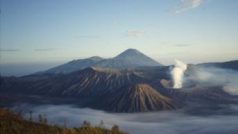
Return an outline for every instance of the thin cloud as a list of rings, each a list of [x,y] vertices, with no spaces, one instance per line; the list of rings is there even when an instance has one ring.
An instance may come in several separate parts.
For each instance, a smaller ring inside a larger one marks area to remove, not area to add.
[[[99,38],[99,36],[95,35],[80,35],[76,37],[80,38]]]
[[[181,6],[177,9],[175,10],[175,14],[177,14],[187,11],[191,9],[197,8],[197,7],[201,6],[204,1],[205,0],[180,0],[181,2]]]
[[[130,37],[140,37],[144,35],[146,33],[144,31],[138,30],[128,30],[127,32],[127,36]]]
[[[41,49],[36,49],[33,51],[43,51],[41,52],[46,51],[53,51],[57,49],[53,48],[43,48]]]
[[[176,44],[173,46],[178,47],[188,47],[192,45],[188,44]]]
[[[21,51],[19,49],[0,49],[0,52],[14,52]]]

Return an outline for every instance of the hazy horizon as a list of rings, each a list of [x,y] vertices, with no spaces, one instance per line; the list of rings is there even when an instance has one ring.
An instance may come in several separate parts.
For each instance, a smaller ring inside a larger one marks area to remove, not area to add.
[[[36,61],[34,62],[16,63],[0,63],[0,74],[3,76],[22,76],[31,74],[36,73],[41,71],[45,71],[51,68],[67,63],[74,60],[83,59],[93,57],[93,56],[89,56],[91,57],[80,57],[73,59],[53,61],[43,62]],[[238,60],[236,59],[223,60],[225,59],[221,60],[217,60],[209,61],[209,60],[201,62],[185,62],[188,64],[193,64],[206,63],[211,62],[209,63],[216,62],[224,62],[234,60]],[[152,57],[150,58],[152,58],[158,62],[163,64],[164,65],[173,65],[176,59],[171,59],[164,63],[157,59],[155,59]],[[105,58],[107,59],[115,57],[116,55],[112,57],[105,57],[99,56],[99,57]],[[93,55],[96,56],[97,56],[99,55]]]

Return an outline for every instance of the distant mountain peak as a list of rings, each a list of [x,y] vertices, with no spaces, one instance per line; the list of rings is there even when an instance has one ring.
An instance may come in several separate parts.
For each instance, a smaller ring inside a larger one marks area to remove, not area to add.
[[[128,49],[124,51],[115,57],[115,59],[121,59],[126,58],[132,56],[146,56],[144,54],[136,49],[135,49],[129,48],[131,49]]]
[[[138,50],[133,48],[130,48],[121,53],[133,53],[137,54],[142,53]]]
[[[124,64],[128,64],[124,66],[126,67],[127,66],[137,67],[140,66],[161,66],[161,64],[139,51],[135,49],[129,48],[131,49],[128,49],[124,51],[112,59],[115,61],[113,62],[118,61],[116,62],[121,62],[122,66]]]

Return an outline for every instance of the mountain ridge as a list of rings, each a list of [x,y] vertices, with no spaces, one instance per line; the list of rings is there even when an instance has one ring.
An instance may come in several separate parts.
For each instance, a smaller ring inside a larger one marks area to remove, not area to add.
[[[149,57],[135,49],[128,49],[124,51],[116,56],[112,58],[106,59],[107,58],[102,58],[98,56],[94,56],[89,58],[76,60],[71,61],[53,68],[47,70],[40,73],[53,74],[58,74],[62,73],[65,74],[80,70],[90,67],[106,68],[113,69],[124,69],[133,68],[141,66],[162,66],[162,64],[161,64]]]
[[[104,59],[98,56],[92,56],[94,57],[90,57],[85,59],[73,60],[64,64],[52,68],[47,70],[44,72],[43,73],[55,74],[62,73],[69,73],[75,71],[81,70],[91,66],[97,63],[102,60]]]
[[[198,66],[213,67],[217,67],[221,68],[228,69],[238,70],[238,60],[229,60],[231,61],[220,62],[216,62],[204,63],[198,64]]]
[[[111,68],[120,69],[124,69],[133,68],[141,66],[162,66],[162,64],[161,64],[149,57],[135,49],[128,49],[123,52],[119,54],[115,57],[107,60],[104,60],[95,65],[97,67]]]

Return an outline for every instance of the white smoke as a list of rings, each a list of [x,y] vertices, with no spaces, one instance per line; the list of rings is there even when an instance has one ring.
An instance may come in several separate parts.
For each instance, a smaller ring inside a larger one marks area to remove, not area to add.
[[[175,64],[174,67],[171,72],[172,77],[173,81],[173,88],[180,88],[182,87],[184,72],[187,68],[187,65],[181,61],[177,60],[175,60]]]
[[[233,81],[229,83],[223,87],[223,90],[232,95],[238,95],[238,83]]]
[[[232,95],[238,95],[238,71],[233,70],[229,69],[226,69],[213,66],[208,67],[204,66],[197,66],[193,68],[195,69],[190,70],[188,74],[190,74],[189,75],[183,78],[185,82],[183,87],[187,87],[187,84],[195,83],[201,87],[223,87],[223,90],[228,93]]]

